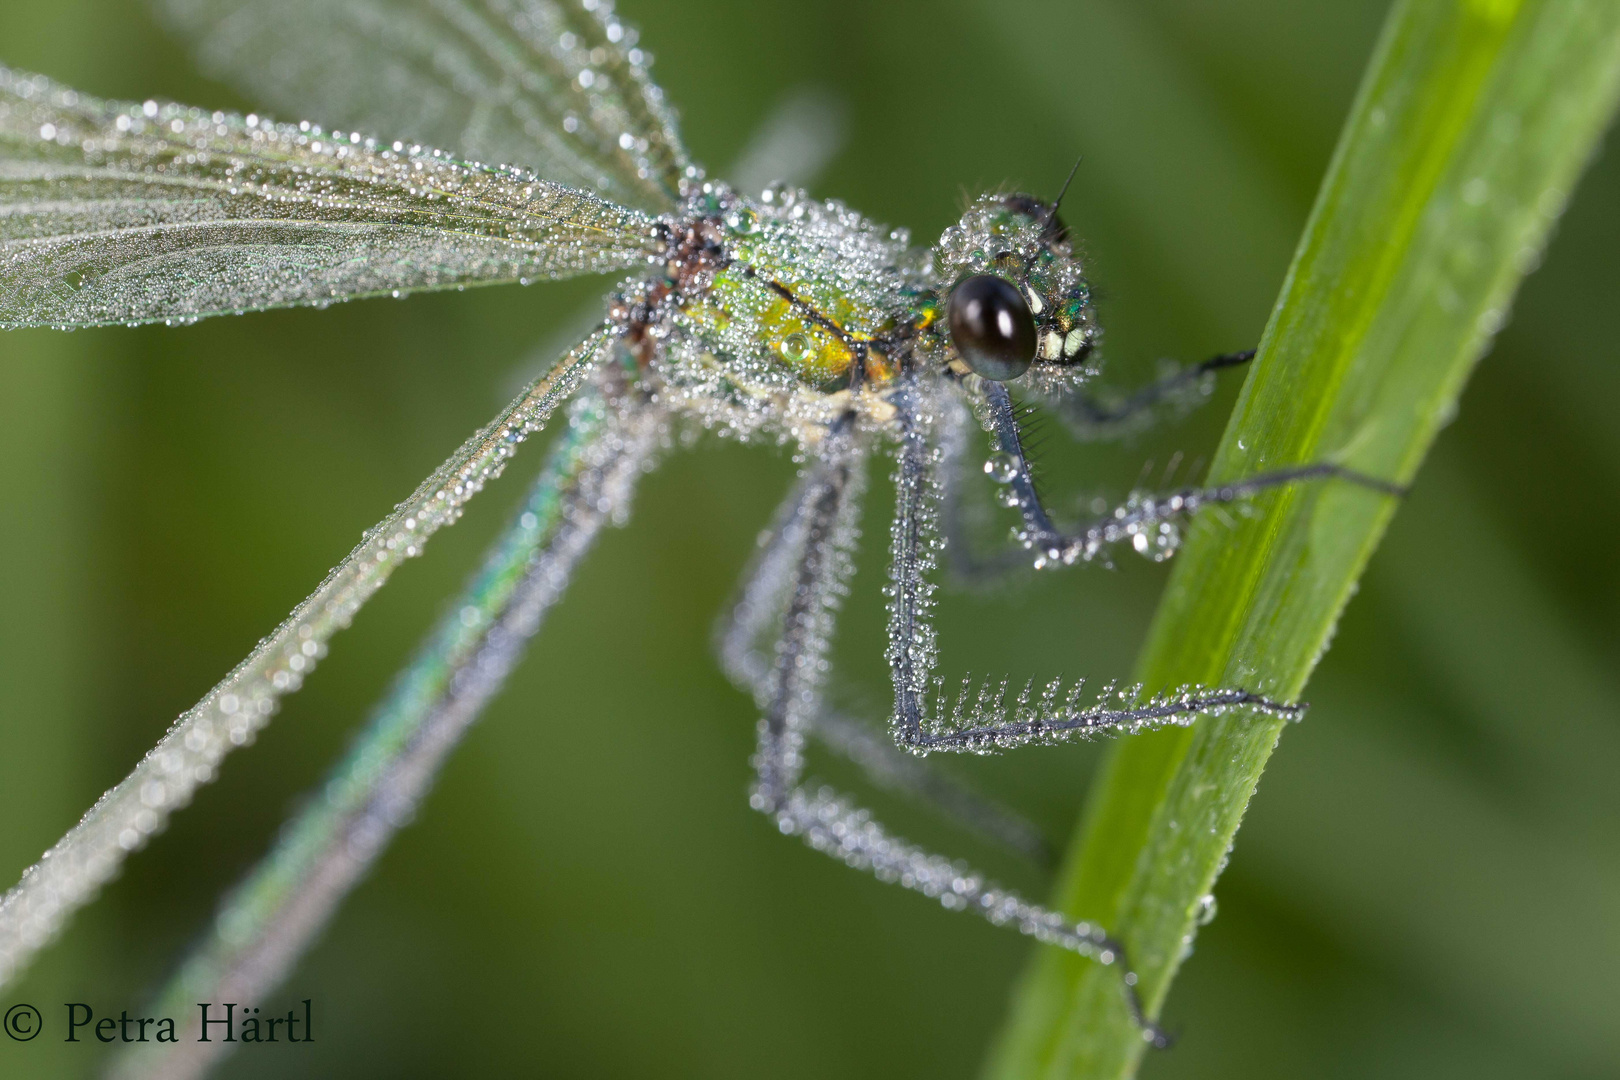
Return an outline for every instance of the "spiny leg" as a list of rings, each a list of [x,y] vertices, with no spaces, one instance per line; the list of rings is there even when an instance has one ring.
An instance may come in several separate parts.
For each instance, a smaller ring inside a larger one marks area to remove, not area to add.
[[[859,766],[874,786],[921,800],[972,833],[1023,856],[1042,868],[1053,869],[1058,856],[1046,834],[1029,820],[936,769],[928,762],[898,748],[891,739],[856,718],[825,710],[812,722],[811,733],[818,742]]]
[[[756,809],[771,812],[790,799],[802,776],[804,743],[809,728],[820,709],[820,689],[824,679],[827,653],[834,620],[852,570],[851,552],[856,536],[859,492],[864,482],[862,462],[849,431],[841,430],[828,434],[823,463],[807,476],[802,493],[803,541],[795,565],[770,678],[764,687],[764,710],[754,764],[756,779],[752,800]]]
[[[806,469],[776,511],[770,525],[761,533],[757,550],[743,576],[743,584],[716,625],[713,644],[723,671],[735,686],[753,695],[762,708],[768,703],[779,642],[779,624],[794,587],[794,578],[802,559],[813,504],[826,484],[826,464],[818,463]]]
[[[634,483],[658,448],[665,420],[657,409],[643,404],[611,405],[594,391],[574,404],[568,432],[553,451],[526,504],[390,692],[349,754],[283,832],[274,849],[227,898],[209,934],[187,960],[157,1005],[158,1014],[197,1019],[197,1001],[261,1001],[273,991],[418,804],[448,753],[504,681],[602,525],[623,516]],[[119,1063],[118,1076],[185,1078],[202,1074],[223,1043],[197,1043],[195,1029],[165,1054],[133,1053]]]
[[[779,830],[850,865],[934,898],[949,909],[975,911],[996,924],[1013,926],[1043,942],[1058,945],[1106,964],[1125,966],[1124,987],[1128,1003],[1147,1040],[1162,1047],[1169,1039],[1145,1018],[1122,947],[1097,925],[1069,920],[994,885],[966,866],[892,836],[865,810],[829,788],[803,786],[803,753],[806,730],[821,708],[820,691],[826,672],[826,653],[834,615],[848,578],[861,476],[859,454],[847,446],[828,446],[825,469],[818,470],[808,504],[806,542],[782,625],[782,637],[753,763],[757,774],[750,805],[773,817]]]
[[[814,505],[826,490],[828,469],[843,466],[818,463],[810,466],[778,509],[743,580],[743,586],[716,628],[715,650],[728,677],[765,709],[770,703],[775,684],[774,674],[781,642],[781,626],[797,584],[814,518]],[[825,708],[807,720],[808,732],[823,745],[857,765],[875,786],[919,799],[962,827],[1049,868],[1055,855],[1043,832],[1026,819],[895,746],[892,741],[853,718]]]
[[[1082,706],[1080,700],[1084,679],[1067,686],[1059,679],[1046,684],[1032,704],[1033,682],[1025,686],[1011,710],[1017,722],[1008,725],[1005,682],[997,688],[988,680],[976,688],[966,679],[953,705],[942,700],[943,683],[936,678],[929,689],[936,701],[935,713],[950,712],[950,732],[931,731],[920,736],[903,734],[912,727],[908,719],[898,725],[899,741],[914,752],[931,749],[979,749],[1099,734],[1110,734],[1157,719],[1187,723],[1195,714],[1177,708],[1166,712],[1161,701],[1154,710],[1106,708],[1101,702],[1115,693],[1114,686],[1105,687],[1096,705]],[[937,462],[939,514],[942,532],[938,539],[953,579],[971,586],[987,584],[1029,569],[1030,555],[1021,547],[1003,545],[984,551],[974,551],[963,490],[972,482],[965,463],[965,410],[944,403],[932,413]],[[897,702],[897,713],[923,724],[911,698]],[[1216,708],[1233,702],[1205,696],[1195,706]],[[1003,467],[992,457],[986,472]],[[895,566],[904,567],[908,560],[897,553]],[[991,479],[1004,480],[1006,474],[993,474]]]
[[[891,595],[888,656],[895,693],[893,732],[897,744],[916,751],[947,750],[985,752],[1033,742],[1051,742],[1189,723],[1197,717],[1243,706],[1293,718],[1303,707],[1275,702],[1247,690],[1187,688],[1141,700],[1140,689],[1106,687],[1093,705],[1081,704],[1083,681],[1067,686],[1059,679],[1046,683],[1037,694],[1031,681],[1008,708],[1005,683],[998,689],[984,683],[975,697],[967,684],[949,709],[941,680],[934,676],[937,648],[931,620],[934,586],[930,580],[943,541],[938,530],[941,490],[937,475],[943,454],[937,430],[961,404],[938,392],[925,402],[923,387],[912,382],[895,395],[901,430],[895,473],[896,507],[891,533]],[[1044,518],[1026,469],[1019,469],[1010,480]],[[991,383],[1009,423],[1011,415],[1004,388]]]
[[[1286,468],[1221,485],[1186,488],[1158,495],[1133,494],[1127,502],[1073,533],[1065,533],[1053,523],[1039,495],[1022,442],[1016,410],[1004,385],[986,382],[984,390],[996,450],[984,469],[1003,490],[1002,502],[1020,511],[1024,526],[1016,533],[1023,549],[1035,552],[1034,563],[1037,568],[1097,559],[1117,543],[1129,543],[1138,553],[1158,560],[1170,556],[1180,539],[1176,522],[1205,507],[1242,502],[1266,490],[1317,479],[1340,479],[1385,495],[1405,496],[1405,487],[1327,461]],[[952,574],[969,583],[992,580],[1028,563],[1029,557],[1015,548],[999,548],[986,552],[973,552],[962,492],[966,477],[957,440],[949,432],[939,437],[945,447],[941,503],[945,547]]]
[[[1004,484],[1025,523],[1019,537],[1025,548],[1036,551],[1036,567],[1091,560],[1115,543],[1128,542],[1141,554],[1168,556],[1178,540],[1173,523],[1205,507],[1240,502],[1267,490],[1315,479],[1340,479],[1384,495],[1404,497],[1405,487],[1331,462],[1319,462],[1293,466],[1220,485],[1186,489],[1160,496],[1138,497],[1072,534],[1063,532],[1052,522],[1038,495],[1021,442],[1011,398],[1004,384],[986,381],[983,388],[1002,473],[995,478]]]
[[[1148,426],[1161,406],[1169,403],[1184,411],[1202,403],[1212,389],[1214,372],[1252,361],[1255,350],[1218,355],[1193,366],[1179,368],[1131,394],[1107,394],[1083,384],[1057,396],[1046,397],[1044,405],[1061,419],[1077,438],[1087,441],[1123,438]],[[948,567],[954,579],[968,584],[993,583],[1028,564],[1015,548],[996,547],[984,552],[974,551],[967,525],[968,510],[961,493],[966,477],[963,464],[949,460],[943,473],[946,493],[942,502]],[[1018,413],[1014,410],[1006,427],[1014,437],[998,430],[998,443],[1014,445],[1023,471],[1029,471],[1018,437]],[[998,458],[984,467],[999,483],[1007,481],[1006,448]],[[947,452],[947,458],[961,458],[960,447]],[[1014,501],[1025,494],[1013,491]]]

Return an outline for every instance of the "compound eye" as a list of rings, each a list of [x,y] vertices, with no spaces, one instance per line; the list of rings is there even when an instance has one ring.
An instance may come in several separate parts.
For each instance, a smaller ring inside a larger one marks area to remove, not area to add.
[[[1037,343],[1035,322],[1029,307],[1016,288],[1001,277],[989,274],[980,274],[966,278],[956,285],[950,296],[948,324],[951,338],[961,359],[977,374],[993,381],[1004,382],[1018,377],[1028,370],[1035,357]]]

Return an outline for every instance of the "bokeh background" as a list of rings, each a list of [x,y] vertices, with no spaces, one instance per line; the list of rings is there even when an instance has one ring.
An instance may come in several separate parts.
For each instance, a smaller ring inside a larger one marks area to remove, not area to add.
[[[1616,674],[1620,447],[1620,156],[1601,155],[1376,557],[1308,694],[1315,708],[1280,744],[1217,892],[1219,907],[1166,1006],[1182,1044],[1145,1065],[1148,1077],[1607,1077],[1620,1073],[1620,685]],[[744,802],[755,713],[710,662],[707,632],[794,466],[781,451],[702,444],[645,483],[630,527],[605,536],[505,694],[454,757],[433,796],[276,1000],[317,1002],[320,1043],[237,1055],[226,1074],[243,1076],[972,1077],[1032,945],[845,870],[779,837]],[[361,534],[507,398],[543,343],[605,285],[587,281],[213,320],[193,327],[0,335],[0,875],[9,883],[316,582]],[[969,193],[1003,183],[1050,195],[1078,152],[1085,158],[1064,212],[1091,252],[1116,380],[1145,380],[1158,356],[1197,358],[1257,340],[1385,10],[1365,0],[796,2],[626,0],[697,157],[722,172],[776,102],[806,84],[827,88],[847,107],[848,143],[814,188],[928,239],[954,219]],[[368,608],[309,685],[5,997],[59,1014],[65,1000],[112,1012],[140,1005],[351,734],[515,502],[541,454],[531,452]],[[952,670],[1127,675],[1164,574],[1135,561],[947,599],[941,623]],[[231,88],[208,81],[134,0],[15,0],[0,6],[0,60],[102,95],[249,108]],[[879,475],[838,656],[841,700],[878,718],[889,698],[880,657],[887,480]],[[1147,462],[1212,448],[1236,383],[1195,419],[1116,449],[1047,440],[1045,471],[1065,492],[1122,494]],[[1066,837],[1099,751],[1080,746],[947,765]],[[27,1078],[92,1074],[100,1052],[50,1033],[31,1044],[0,1043],[0,1074]],[[1043,873],[958,836],[920,811],[877,799],[898,825],[1040,895]]]

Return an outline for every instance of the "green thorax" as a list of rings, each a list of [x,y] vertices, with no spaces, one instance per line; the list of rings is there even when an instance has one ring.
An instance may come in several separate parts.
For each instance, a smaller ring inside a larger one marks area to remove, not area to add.
[[[926,252],[910,248],[906,233],[879,226],[835,201],[815,201],[792,189],[772,188],[756,200],[740,199],[723,191],[714,198],[714,211],[722,225],[728,262],[714,274],[710,287],[685,302],[679,322],[685,350],[709,355],[741,381],[768,387],[830,393],[849,386],[852,366],[860,361],[866,386],[881,387],[894,378],[893,352],[901,330],[929,320],[931,307],[936,307]]]

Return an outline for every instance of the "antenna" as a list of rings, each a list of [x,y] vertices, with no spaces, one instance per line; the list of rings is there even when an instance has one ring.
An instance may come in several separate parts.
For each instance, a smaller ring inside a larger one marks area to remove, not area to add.
[[[1083,153],[1081,157],[1077,157],[1058,191],[1058,198],[1051,200],[1051,209],[1047,211],[1047,227],[1041,232],[1062,238],[1065,231],[1058,223],[1058,207],[1063,205],[1063,196],[1069,193],[1069,185],[1074,182],[1074,173],[1081,172],[1081,163],[1085,156]]]
[[[1048,217],[1049,221],[1055,219],[1057,211],[1073,180],[1083,159],[1083,154],[1077,157],[1066,178],[1056,198],[1051,205]]]

